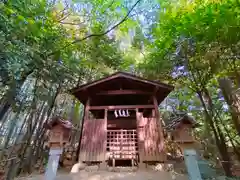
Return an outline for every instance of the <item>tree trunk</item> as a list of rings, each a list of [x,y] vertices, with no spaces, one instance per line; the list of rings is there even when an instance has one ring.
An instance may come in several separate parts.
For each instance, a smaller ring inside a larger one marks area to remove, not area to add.
[[[229,154],[227,150],[227,148],[224,137],[222,132],[214,120],[212,114],[210,114],[208,109],[204,101],[203,94],[203,93],[199,91],[198,94],[199,97],[205,112],[207,122],[208,122],[214,135],[216,144],[222,159],[221,163],[226,175],[226,176],[231,177],[232,175],[231,168],[231,164]],[[208,92],[204,92],[208,94],[207,95],[209,99],[209,104],[210,104],[209,108],[212,108],[212,102]],[[209,110],[213,112],[213,109],[211,109]],[[206,88],[205,91],[207,91]]]
[[[24,142],[21,143],[20,141],[22,140],[20,136],[21,136],[21,133],[24,126],[26,122],[29,117],[29,115],[25,115],[27,116],[25,117],[23,122],[21,126],[19,135],[17,136],[13,146],[14,147],[18,146],[20,144],[24,145]],[[12,154],[17,152],[14,151],[17,151],[13,148],[11,148],[11,152],[10,150],[9,154],[7,158],[8,159],[15,155],[16,154]],[[7,162],[6,162],[4,166],[7,166]],[[10,170],[12,166],[9,166],[9,168]]]
[[[231,115],[232,117],[232,121],[237,131],[239,136],[240,136],[240,102],[239,102],[240,100],[236,94],[233,94],[233,90],[231,81],[229,79],[225,78],[220,78],[219,80],[218,78],[220,88],[223,94],[224,98],[227,103],[230,110]]]
[[[8,110],[11,106],[19,92],[22,86],[26,80],[28,76],[34,72],[34,69],[33,69],[31,70],[30,70],[23,75],[22,76],[20,80],[17,80],[13,82],[11,87],[10,88],[8,92],[2,99],[3,99],[3,102],[1,102],[0,115],[0,121],[1,121],[3,117],[4,117]]]
[[[75,118],[74,120],[75,116],[75,108],[76,104],[76,100],[74,97],[72,104],[70,115],[70,120],[71,122],[75,122]]]
[[[1,105],[0,112],[0,122],[2,120],[5,115],[8,111],[11,106],[12,105],[8,102],[10,101],[6,101],[2,103],[4,104]]]
[[[26,165],[28,166],[27,169],[28,169],[28,173],[31,173],[32,171],[32,166],[36,161],[37,163],[37,160],[38,150],[42,141],[44,141],[44,139],[39,139],[40,134],[41,130],[43,127],[44,120],[47,112],[47,108],[45,107],[43,110],[44,105],[43,105],[40,111],[43,112],[40,114],[42,115],[37,117],[41,117],[36,119],[36,120],[38,123],[37,127],[38,127],[39,130],[37,130],[35,137],[33,140],[33,142],[34,142],[31,150],[30,150],[28,155],[26,155],[28,158]],[[31,155],[35,154],[35,156],[33,156]]]
[[[35,136],[31,136],[30,139],[30,144],[32,140],[33,141],[33,145],[32,143],[31,148],[27,149],[29,150],[24,152],[26,159],[23,163],[24,170],[25,170],[29,173],[31,173],[31,160],[34,159],[34,155],[35,151],[34,151],[37,145],[37,140],[39,137],[37,133],[36,132]],[[38,113],[38,114],[35,119],[34,123],[30,132],[30,134],[34,135],[34,131],[35,132],[37,127],[41,129],[43,128],[42,123],[43,125],[44,116],[45,114],[42,114],[41,116],[41,112],[43,113],[43,108],[45,104],[44,102],[43,104],[40,109],[41,109]],[[40,119],[40,121],[37,120]],[[39,118],[40,117],[42,118]]]
[[[31,140],[35,129],[37,124],[37,121],[33,122],[33,118],[35,113],[36,113],[36,109],[34,108],[35,104],[35,102],[33,106],[32,110],[33,109],[31,113],[27,122],[28,122],[28,129],[26,133],[25,140],[26,138],[26,143],[24,145],[21,149],[19,153],[20,157],[20,162],[18,170],[18,174],[19,173],[24,169],[22,169],[24,166],[25,161],[26,153],[31,143]]]
[[[20,114],[22,109],[22,107],[24,103],[26,98],[25,98],[21,101],[20,106],[20,108],[19,108],[17,113],[16,114],[13,119],[10,119],[10,126],[7,127],[11,127],[9,129],[9,131],[4,144],[4,148],[5,148],[7,147],[9,142],[11,138],[15,128],[16,128],[16,125],[19,119]]]
[[[15,173],[11,174],[11,177],[15,177],[17,172],[18,175],[22,170],[22,168],[24,164],[25,160],[25,154],[27,150],[27,149],[31,143],[32,136],[36,127],[37,123],[37,121],[33,122],[34,116],[36,112],[37,106],[36,92],[37,88],[36,89],[38,80],[37,78],[34,85],[34,93],[33,91],[34,96],[32,101],[31,106],[32,111],[31,111],[29,116],[27,120],[27,130],[26,135],[25,133],[23,140],[27,143],[24,143],[21,147],[19,151],[18,157],[20,162],[16,164],[12,164],[13,166],[14,167],[9,167],[9,169],[11,168],[16,169]]]
[[[24,162],[25,154],[26,150],[30,143],[31,135],[29,132],[26,132],[23,138],[23,140],[25,143],[24,142],[19,150],[17,158],[19,161],[19,163],[11,163],[9,167],[6,169],[14,169],[14,172],[10,173],[8,171],[7,176],[10,179],[8,180],[14,179],[14,177],[21,172],[22,164]],[[29,121],[33,116],[33,112],[31,112],[27,121]]]
[[[24,119],[22,124],[21,125],[19,132],[19,134],[16,139],[15,142],[15,144],[17,144],[21,142],[22,140],[21,134],[25,132],[22,132],[24,127],[26,124],[28,117],[29,119],[29,114],[27,114]]]
[[[239,64],[237,64],[237,61],[239,63],[239,60],[234,59],[232,62],[229,62],[232,64],[233,68],[232,67],[233,71],[233,74],[235,78],[236,84],[237,82],[237,87],[240,88],[240,75],[239,68]],[[239,55],[238,51],[240,51],[238,49],[234,48],[234,53]]]
[[[27,153],[29,154],[25,156],[29,157],[27,158],[24,164],[29,174],[32,170],[32,160],[35,161],[37,161],[36,157],[35,158],[31,159],[31,156],[34,152],[37,157],[38,153],[38,150],[37,152],[36,147],[39,148],[42,143],[46,130],[47,129],[43,128],[43,125],[45,117],[46,116],[47,121],[49,117],[52,112],[52,110],[54,106],[56,99],[59,93],[61,88],[61,84],[59,84],[56,90],[56,92],[51,101],[49,105],[50,105],[50,108],[46,109],[45,108],[46,112],[43,113],[40,119],[38,126],[40,129],[37,131],[36,136],[34,139],[34,143],[35,141],[33,148]],[[36,127],[37,124],[35,124],[35,126]],[[34,127],[34,131],[35,129]]]
[[[236,156],[238,161],[240,162],[240,152],[237,148],[233,140],[235,138],[233,137],[232,137],[228,129],[225,124],[224,124],[222,120],[221,121],[222,126],[226,133],[233,148],[233,150]]]

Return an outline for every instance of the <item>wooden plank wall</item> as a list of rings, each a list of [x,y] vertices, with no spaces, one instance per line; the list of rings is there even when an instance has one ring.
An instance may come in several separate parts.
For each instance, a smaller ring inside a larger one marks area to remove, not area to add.
[[[143,117],[142,113],[138,112],[137,114],[138,134],[139,142],[139,149],[140,161],[164,161],[164,153],[162,147],[158,145],[164,140],[159,138],[161,137],[160,136],[157,124],[157,120],[155,117],[147,118]]]
[[[85,120],[83,130],[82,139],[80,148],[80,152],[79,159],[82,161],[88,162],[95,161],[105,161],[106,155],[106,148],[107,132],[106,134],[107,121],[103,119],[98,119],[96,120]]]
[[[132,118],[134,119],[126,119],[122,118],[120,119],[108,120],[107,124],[107,128],[111,129],[110,128],[126,129],[136,129],[136,119]]]

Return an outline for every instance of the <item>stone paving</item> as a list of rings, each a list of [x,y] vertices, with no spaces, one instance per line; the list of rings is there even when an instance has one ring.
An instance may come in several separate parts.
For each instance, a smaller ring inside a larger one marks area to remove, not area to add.
[[[102,171],[88,172],[84,170],[78,173],[74,174],[61,173],[61,174],[58,173],[56,180],[186,180],[188,179],[186,175],[182,175],[170,172],[166,172],[162,171],[163,172],[147,170],[145,171],[139,170],[135,172],[116,172]],[[44,180],[44,179],[43,175],[37,175],[35,176],[30,177],[19,178],[16,180]]]

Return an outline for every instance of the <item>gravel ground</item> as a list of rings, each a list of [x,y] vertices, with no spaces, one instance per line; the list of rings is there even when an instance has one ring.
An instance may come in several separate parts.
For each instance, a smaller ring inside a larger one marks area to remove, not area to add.
[[[147,170],[145,171],[139,170],[135,172],[119,172],[99,171],[91,172],[83,171],[79,171],[81,172],[75,174],[59,173],[57,176],[56,180],[186,180],[188,179],[186,175],[175,174],[170,172],[162,172]],[[43,175],[38,175],[34,176],[21,178],[16,179],[18,180],[44,180],[44,179]]]

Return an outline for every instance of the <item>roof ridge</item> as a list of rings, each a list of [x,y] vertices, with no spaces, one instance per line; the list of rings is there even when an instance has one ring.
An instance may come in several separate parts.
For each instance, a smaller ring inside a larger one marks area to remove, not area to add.
[[[127,77],[131,78],[136,81],[141,81],[139,82],[148,83],[157,86],[161,86],[168,89],[172,91],[174,88],[173,86],[168,84],[156,81],[146,79],[142,77],[138,76],[135,75],[127,72],[119,71],[112,74],[90,82],[83,84],[78,87],[74,88],[70,90],[70,93],[73,93],[83,88],[87,88],[104,82],[105,79],[105,82],[122,76],[123,77],[127,78]]]

